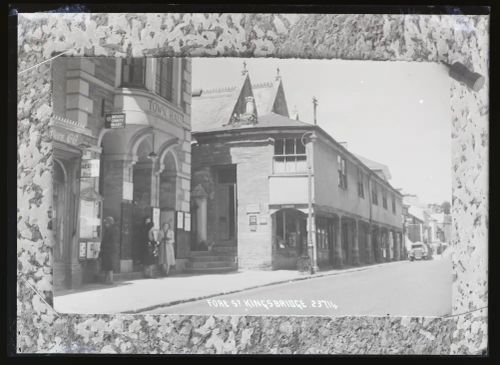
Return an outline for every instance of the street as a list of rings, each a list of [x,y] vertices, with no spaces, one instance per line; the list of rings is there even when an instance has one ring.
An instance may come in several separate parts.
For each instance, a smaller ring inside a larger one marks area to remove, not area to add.
[[[386,264],[364,270],[268,286],[167,307],[158,308],[144,313],[151,313],[221,315],[323,315],[329,316],[362,315],[382,316],[386,315],[397,316],[443,316],[451,313],[451,262],[449,258],[439,258],[429,261],[404,261]]]

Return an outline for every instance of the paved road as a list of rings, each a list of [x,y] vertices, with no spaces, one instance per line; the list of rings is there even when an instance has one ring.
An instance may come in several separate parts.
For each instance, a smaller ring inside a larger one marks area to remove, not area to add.
[[[338,316],[350,315],[397,316],[443,316],[451,313],[451,263],[449,257],[438,260],[409,262],[405,261],[392,263],[359,271],[269,286],[182,304],[152,310],[146,313],[192,314],[251,315],[315,315]]]

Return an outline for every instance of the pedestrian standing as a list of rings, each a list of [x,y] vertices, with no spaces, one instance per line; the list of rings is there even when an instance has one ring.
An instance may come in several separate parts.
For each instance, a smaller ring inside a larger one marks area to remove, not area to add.
[[[116,253],[116,240],[117,236],[113,217],[109,216],[104,219],[104,224],[103,237],[102,237],[100,253],[99,253],[101,261],[101,268],[105,275],[104,282],[110,285],[114,284],[113,279],[113,259]]]
[[[151,278],[154,276],[154,268],[157,263],[159,254],[159,229],[151,222],[150,227],[148,233],[148,237],[146,254],[145,267],[145,276]]]
[[[163,276],[168,276],[171,267],[175,265],[175,261],[174,242],[175,244],[174,232],[171,228],[169,223],[164,223],[160,232],[160,236],[161,242],[160,249],[159,262]]]

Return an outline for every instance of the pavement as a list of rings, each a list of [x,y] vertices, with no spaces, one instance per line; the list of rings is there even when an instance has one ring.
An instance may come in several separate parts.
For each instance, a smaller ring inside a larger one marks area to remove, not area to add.
[[[358,316],[412,316],[441,317],[451,314],[452,306],[452,267],[450,257],[440,255],[429,261],[403,261],[370,267],[366,270],[350,271],[336,275],[330,275],[247,290],[234,294],[218,296],[206,299],[151,310],[144,313],[192,314],[205,315],[277,315]]]
[[[77,290],[62,291],[54,294],[54,309],[60,313],[99,314],[134,313],[145,312],[179,304],[263,287],[267,287],[272,291],[276,284],[300,281],[308,282],[312,278],[329,277],[335,275],[344,275],[355,272],[376,270],[377,268],[399,266],[408,261],[400,261],[366,266],[320,272],[313,275],[300,273],[294,270],[254,271],[246,271],[203,275],[181,274],[163,278],[149,279],[143,279],[119,282],[112,286],[101,284],[89,284]]]

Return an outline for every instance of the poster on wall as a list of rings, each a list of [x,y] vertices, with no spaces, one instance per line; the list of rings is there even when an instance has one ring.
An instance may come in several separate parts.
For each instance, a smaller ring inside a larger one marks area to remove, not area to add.
[[[184,227],[184,219],[183,212],[178,211],[177,214],[177,229],[183,229]]]
[[[99,257],[100,247],[100,242],[88,242],[87,245],[87,259],[96,259]]]
[[[100,159],[88,159],[86,160],[82,160],[81,165],[81,176],[82,178],[86,178],[99,177],[100,167]]]
[[[123,199],[126,200],[133,200],[133,183],[131,182],[124,181],[123,184]]]
[[[191,225],[191,214],[187,212],[185,212],[184,215],[184,230],[186,231],[190,231]]]
[[[81,260],[85,260],[87,255],[87,242],[79,242],[79,259]]]

